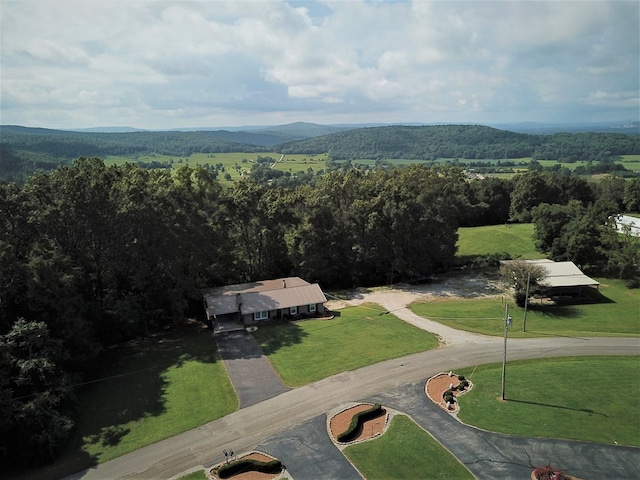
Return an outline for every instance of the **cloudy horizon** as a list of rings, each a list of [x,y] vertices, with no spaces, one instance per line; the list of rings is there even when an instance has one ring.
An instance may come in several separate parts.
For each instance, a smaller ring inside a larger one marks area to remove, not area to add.
[[[213,128],[223,126],[287,124],[300,121],[327,124],[368,123],[472,123],[491,124],[524,122],[579,123],[638,120],[640,113],[640,4],[635,1],[346,1],[224,1],[106,0],[84,1],[0,0],[0,123],[65,129],[104,126],[126,126],[143,129]]]

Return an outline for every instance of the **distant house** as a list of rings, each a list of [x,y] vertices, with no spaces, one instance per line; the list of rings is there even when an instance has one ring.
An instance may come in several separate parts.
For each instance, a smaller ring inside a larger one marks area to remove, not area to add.
[[[547,275],[540,283],[543,287],[546,287],[549,296],[581,294],[585,287],[598,289],[600,283],[584,274],[574,263],[569,261],[557,262],[547,259],[539,260],[524,260],[527,264],[538,265],[545,268]],[[507,264],[512,261],[503,261],[502,264]]]
[[[618,233],[628,233],[633,236],[640,237],[640,218],[630,216],[626,215],[617,215],[612,218],[616,221],[615,222]]]
[[[275,320],[293,319],[318,315],[324,313],[324,303],[328,300],[318,284],[311,284],[298,277],[289,277],[278,279],[232,285],[207,289],[202,291],[207,318],[216,331],[226,331],[241,328]]]

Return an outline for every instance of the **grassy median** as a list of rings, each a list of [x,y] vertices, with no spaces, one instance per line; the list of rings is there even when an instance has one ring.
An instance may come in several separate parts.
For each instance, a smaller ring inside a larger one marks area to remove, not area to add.
[[[471,479],[475,477],[453,455],[425,431],[404,415],[394,416],[387,432],[377,439],[350,446],[344,450],[344,454],[368,480],[383,479]]]

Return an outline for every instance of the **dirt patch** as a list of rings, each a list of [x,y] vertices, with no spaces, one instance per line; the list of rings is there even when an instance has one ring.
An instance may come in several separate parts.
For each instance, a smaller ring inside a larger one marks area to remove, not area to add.
[[[425,388],[425,392],[430,399],[435,403],[439,405],[444,409],[451,413],[457,413],[459,409],[458,403],[456,401],[452,407],[448,409],[442,395],[448,390],[459,385],[460,381],[456,374],[440,373],[428,379]],[[469,381],[469,385],[464,391],[453,390],[454,397],[457,397],[472,388],[472,385]]]
[[[342,411],[333,416],[329,423],[329,429],[333,440],[337,443],[337,436],[347,430],[354,415],[371,408],[372,404],[360,404]],[[379,416],[364,422],[360,433],[354,441],[349,443],[359,442],[375,437],[383,433],[387,424],[389,415],[386,409],[383,408]]]
[[[254,469],[228,477],[234,480],[269,480],[282,477],[282,472],[274,474],[269,474],[255,471]],[[264,462],[270,462],[275,458],[257,451],[246,454],[236,458],[239,459],[249,459]],[[215,470],[224,464],[220,464],[208,471],[210,479],[217,480],[221,479],[215,474]]]

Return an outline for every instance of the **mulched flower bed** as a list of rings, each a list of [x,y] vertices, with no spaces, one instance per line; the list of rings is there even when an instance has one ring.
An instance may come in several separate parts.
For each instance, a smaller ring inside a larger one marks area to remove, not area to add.
[[[455,374],[451,376],[446,373],[440,373],[428,379],[425,388],[425,392],[430,399],[435,403],[439,405],[444,409],[451,413],[457,413],[459,409],[458,402],[454,403],[453,408],[447,409],[446,403],[444,402],[443,395],[449,389],[452,384],[455,388],[460,382]],[[454,390],[453,393],[456,398],[461,394],[466,392],[473,386],[469,382],[469,386],[463,391]]]
[[[373,406],[370,404],[359,404],[349,408],[338,413],[331,418],[329,425],[329,429],[333,439],[337,444],[337,436],[347,430],[354,415],[360,412],[370,409]],[[382,434],[388,421],[389,413],[383,408],[379,416],[364,422],[360,433],[355,440],[350,443],[366,440]]]
[[[282,473],[270,474],[260,472],[253,470],[251,470],[230,476],[234,480],[270,480],[282,477]],[[250,459],[265,462],[270,462],[275,458],[259,452],[251,452],[251,453],[237,457],[237,459]],[[214,480],[222,480],[213,471],[223,464],[219,464],[208,472],[208,476]]]

